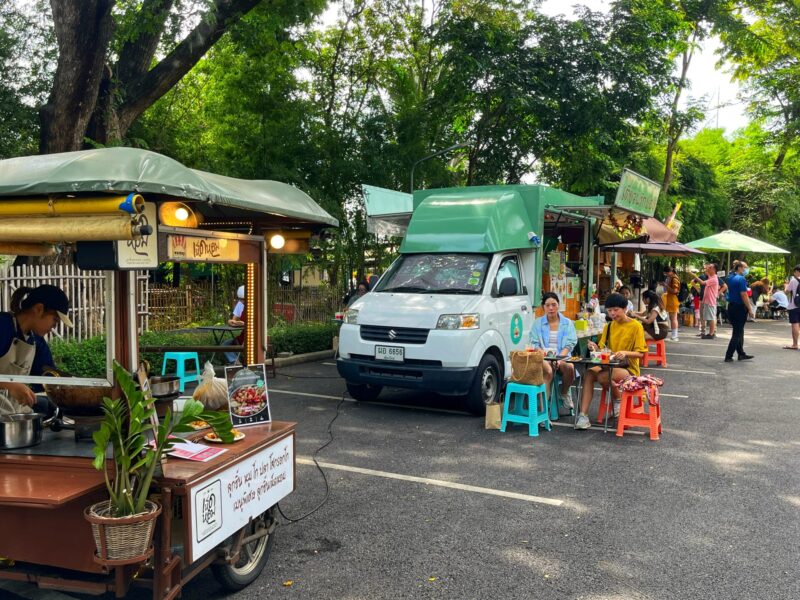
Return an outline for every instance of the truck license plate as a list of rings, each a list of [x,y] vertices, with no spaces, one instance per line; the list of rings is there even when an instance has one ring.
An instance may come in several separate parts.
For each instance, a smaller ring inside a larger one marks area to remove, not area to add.
[[[404,362],[404,347],[380,346],[375,346],[375,359],[380,360],[398,362]]]

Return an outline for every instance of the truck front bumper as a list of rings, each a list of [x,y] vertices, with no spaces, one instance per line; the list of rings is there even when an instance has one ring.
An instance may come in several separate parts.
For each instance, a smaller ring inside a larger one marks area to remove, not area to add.
[[[464,395],[468,393],[476,375],[477,367],[444,367],[433,364],[400,364],[366,358],[362,359],[346,358],[339,357],[337,361],[338,372],[348,383],[367,384],[414,389],[421,389],[447,395]]]

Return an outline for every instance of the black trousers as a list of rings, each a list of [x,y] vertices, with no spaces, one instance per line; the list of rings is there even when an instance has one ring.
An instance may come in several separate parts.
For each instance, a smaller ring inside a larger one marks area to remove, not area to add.
[[[739,357],[746,355],[743,348],[744,334],[744,329],[748,314],[744,304],[740,303],[729,302],[727,310],[728,314],[728,318],[732,326],[732,335],[724,358],[732,358],[735,351]]]

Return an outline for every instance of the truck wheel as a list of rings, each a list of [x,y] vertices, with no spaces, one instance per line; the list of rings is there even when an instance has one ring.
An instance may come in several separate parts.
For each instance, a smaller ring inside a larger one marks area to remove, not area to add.
[[[384,386],[368,384],[358,384],[347,382],[346,385],[349,395],[354,399],[358,401],[372,401],[377,399]]]
[[[233,591],[241,590],[257,579],[267,564],[274,540],[275,534],[274,531],[247,544],[242,545],[238,561],[234,564],[212,564],[212,570],[213,574],[219,583],[228,590]],[[274,508],[271,508],[259,517],[253,520],[245,529],[245,537],[272,526],[274,519]],[[231,540],[235,539],[234,535]]]
[[[486,354],[480,361],[475,378],[469,393],[466,398],[466,407],[469,412],[479,416],[485,414],[485,404],[492,402],[497,402],[500,393],[501,383],[500,367],[496,358],[491,354]]]

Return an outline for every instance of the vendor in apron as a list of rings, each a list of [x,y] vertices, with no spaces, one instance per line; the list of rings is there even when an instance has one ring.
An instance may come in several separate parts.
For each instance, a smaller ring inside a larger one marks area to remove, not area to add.
[[[42,285],[36,288],[21,287],[12,294],[10,312],[0,312],[0,373],[6,375],[39,376],[43,374],[43,368],[53,365],[52,355],[44,337],[53,330],[60,321],[72,328],[72,323],[68,317],[69,301],[66,295],[61,289],[51,285]],[[27,413],[37,409],[34,391],[28,385],[17,382],[0,382],[0,415],[15,413]]]

